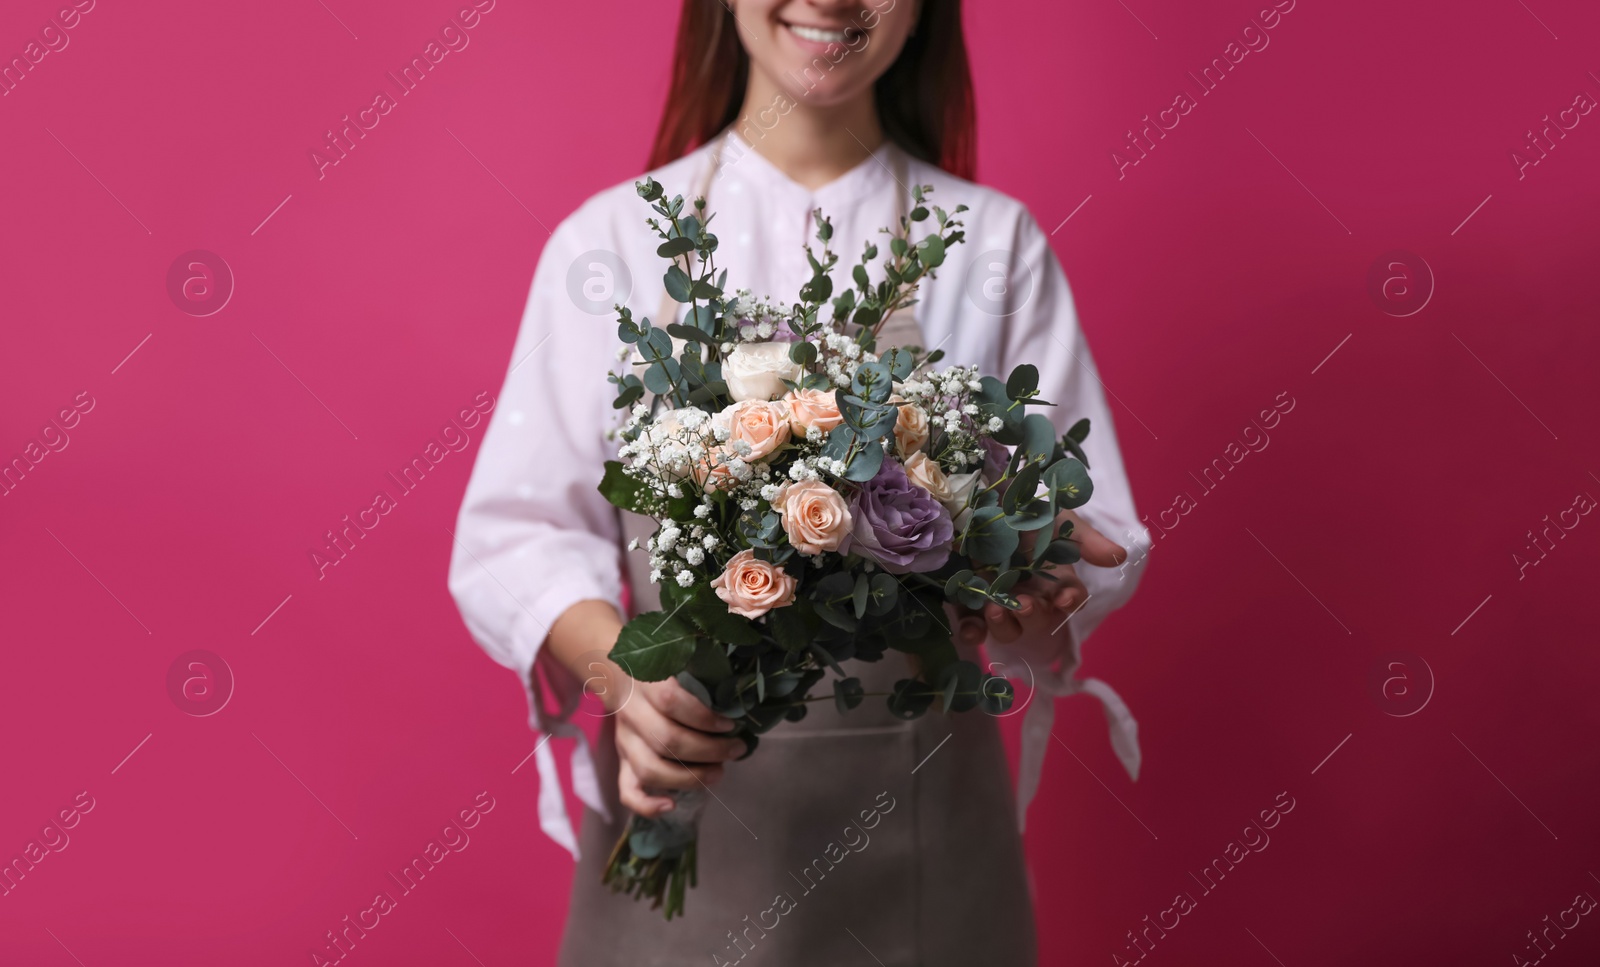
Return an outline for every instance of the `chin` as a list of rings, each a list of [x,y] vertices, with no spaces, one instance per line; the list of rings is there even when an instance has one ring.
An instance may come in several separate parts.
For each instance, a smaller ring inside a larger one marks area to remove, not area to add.
[[[858,96],[863,89],[870,86],[870,79],[843,77],[835,73],[821,78],[809,77],[803,72],[812,66],[807,63],[798,65],[791,71],[787,71],[778,79],[787,96],[797,104],[817,108],[830,108],[846,103]]]

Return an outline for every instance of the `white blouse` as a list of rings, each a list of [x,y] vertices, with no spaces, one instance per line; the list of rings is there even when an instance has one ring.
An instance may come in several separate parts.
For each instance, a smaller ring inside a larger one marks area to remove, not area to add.
[[[660,241],[644,222],[653,214],[627,182],[593,196],[555,230],[539,259],[505,382],[486,433],[460,511],[448,583],[472,635],[493,659],[515,672],[528,690],[531,727],[546,734],[536,747],[541,828],[577,858],[577,840],[567,813],[549,736],[573,737],[572,775],[575,792],[588,807],[608,816],[584,734],[571,720],[581,697],[581,683],[555,661],[538,659],[549,628],[569,606],[596,598],[620,606],[623,586],[617,517],[596,489],[604,462],[616,453],[604,432],[619,421],[608,374],[621,368],[613,302],[626,303],[637,317],[654,316],[663,302],[665,261],[654,253]],[[1058,405],[1037,408],[1064,430],[1084,416],[1093,424],[1085,449],[1095,490],[1080,516],[1129,550],[1129,563],[1113,569],[1076,565],[1091,597],[1067,622],[1071,646],[1054,668],[1029,668],[1015,651],[990,644],[992,669],[1034,689],[1024,715],[1017,797],[1020,822],[1036,789],[1058,697],[1086,691],[1103,702],[1115,753],[1134,779],[1140,762],[1136,723],[1118,695],[1102,681],[1076,678],[1079,646],[1100,622],[1134,593],[1151,541],[1134,508],[1109,411],[1077,318],[1068,282],[1042,231],[1019,201],[903,156],[910,183],[934,185],[930,201],[948,210],[964,203],[966,242],[952,247],[935,280],[924,281],[914,310],[930,348],[944,348],[947,363],[970,364],[1002,379],[1020,362],[1038,366],[1041,397]],[[887,247],[880,230],[894,222],[898,205],[891,143],[830,184],[814,190],[795,183],[736,135],[729,135],[709,191],[719,270],[728,269],[728,285],[788,304],[811,275],[802,245],[815,244],[813,210],[820,208],[833,223],[836,282],[849,286],[848,273],[868,240]],[[712,151],[704,147],[652,173],[669,194],[693,195],[711,163]]]

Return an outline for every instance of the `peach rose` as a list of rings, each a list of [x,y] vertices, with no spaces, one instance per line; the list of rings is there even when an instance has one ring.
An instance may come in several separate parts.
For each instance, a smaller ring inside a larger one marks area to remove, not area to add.
[[[789,405],[791,426],[795,435],[804,438],[811,426],[817,426],[824,435],[839,425],[843,419],[838,408],[835,390],[793,389],[782,398]]]
[[[899,403],[899,411],[895,428],[893,432],[900,455],[906,457],[922,448],[928,442],[930,434],[927,414],[919,405],[905,401],[901,396],[891,397],[891,402]]]
[[[697,462],[692,471],[697,483],[708,492],[714,492],[725,487],[732,478],[729,461],[735,458],[734,454],[721,447],[715,447]]]
[[[807,480],[784,486],[776,507],[782,518],[782,525],[792,545],[803,554],[814,555],[827,551],[839,551],[849,537],[854,522],[845,501],[839,493],[819,480]]]
[[[935,460],[919,450],[904,461],[904,465],[907,477],[912,483],[921,488],[947,509],[953,517],[964,510],[972,492],[978,483],[979,472],[975,471],[961,474],[947,475]]]
[[[720,575],[711,582],[719,598],[727,604],[730,612],[748,618],[758,618],[774,608],[792,604],[798,582],[781,568],[756,558],[752,550],[746,549],[733,556]]]
[[[738,454],[749,463],[769,456],[789,441],[791,435],[789,407],[783,401],[746,400],[734,404],[717,415],[715,419],[730,430],[729,449],[738,452],[732,445],[740,440],[749,446],[749,453]]]

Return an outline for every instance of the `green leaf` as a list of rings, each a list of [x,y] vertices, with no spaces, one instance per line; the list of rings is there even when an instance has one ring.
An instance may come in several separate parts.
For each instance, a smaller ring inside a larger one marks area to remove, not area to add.
[[[641,481],[627,474],[621,461],[610,460],[605,462],[602,479],[597,489],[612,506],[638,513],[642,511],[649,492],[647,486]]]
[[[816,360],[817,354],[816,344],[801,341],[792,344],[789,351],[790,360],[801,366],[808,366]]]
[[[1048,463],[1055,455],[1058,439],[1054,424],[1046,417],[1038,413],[1027,413],[1023,419],[1021,446],[1029,459]]]
[[[1068,540],[1053,540],[1049,544],[1043,557],[1055,564],[1076,564],[1081,558],[1081,553],[1078,543]]]
[[[684,255],[694,250],[694,243],[691,238],[680,236],[669,239],[658,246],[657,252],[658,256],[669,259]]]
[[[893,610],[898,598],[899,582],[893,575],[886,572],[878,572],[873,575],[870,582],[871,590],[871,599],[868,605],[868,613],[875,615],[885,614]]]
[[[980,700],[979,689],[983,676],[981,669],[971,661],[959,660],[944,666],[940,673],[938,686],[944,694],[944,711],[964,712],[976,707]]]
[[[968,526],[963,550],[975,563],[1003,565],[1019,545],[1019,536],[1006,520],[1003,511],[998,507],[983,507],[975,510]]]
[[[1087,417],[1079,420],[1067,431],[1066,436],[1081,444],[1088,437],[1090,430],[1090,421]]]
[[[1024,411],[1020,406],[1013,408],[1005,385],[991,375],[980,378],[980,390],[973,396],[979,406],[981,420],[986,423],[990,418],[997,417],[1002,421],[1002,429],[993,433],[992,437],[998,442],[1010,446],[1021,443]]]
[[[1029,463],[1020,470],[1007,485],[1000,505],[1007,515],[1014,513],[1019,502],[1031,500],[1038,487],[1042,472],[1039,463]]]
[[[945,587],[945,594],[947,598],[954,599],[962,585],[974,577],[974,572],[969,569],[963,569],[951,575],[947,580]]]
[[[1006,383],[1006,391],[1008,396],[1015,401],[1037,391],[1039,377],[1037,368],[1031,364],[1024,363],[1016,367],[1012,372]]]
[[[882,447],[873,442],[868,444],[852,458],[843,475],[844,479],[859,482],[864,482],[876,476],[882,465],[884,454]]]
[[[943,238],[937,234],[931,234],[917,244],[919,261],[927,268],[936,268],[942,264],[945,259],[945,244]]]
[[[1079,442],[1073,439],[1069,436],[1064,436],[1061,441],[1065,451],[1083,463],[1087,469],[1089,465],[1086,454]]]
[[[666,330],[668,335],[694,342],[698,342],[714,348],[718,346],[717,341],[707,332],[697,326],[678,324],[667,325]]]
[[[693,654],[689,660],[686,672],[705,682],[715,685],[732,676],[733,670],[724,644],[701,637],[697,642]]]
[[[933,697],[921,682],[913,679],[902,679],[896,682],[888,702],[889,710],[895,717],[908,720],[920,717],[932,705]]]
[[[1059,509],[1074,509],[1088,502],[1093,492],[1093,485],[1086,468],[1079,460],[1064,457],[1050,466],[1043,474],[1043,482],[1050,488]]]
[[[664,275],[664,282],[667,293],[676,301],[682,303],[687,303],[691,301],[692,282],[687,274],[677,265],[672,265]]]
[[[1011,682],[1001,676],[991,676],[984,679],[979,688],[979,707],[985,712],[992,715],[998,715],[1010,710],[1015,699],[1015,689]]]
[[[896,380],[904,380],[910,376],[915,364],[915,354],[908,348],[897,347],[891,349],[880,357],[880,362],[887,366]]]
[[[821,274],[814,277],[800,289],[800,295],[803,300],[809,303],[823,303],[829,299],[833,290],[833,284],[829,275]]]
[[[659,395],[664,395],[672,391],[674,385],[681,376],[681,366],[677,360],[670,358],[666,358],[653,363],[645,370],[643,383],[650,391]]]
[[[817,642],[811,642],[808,646],[814,655],[831,669],[837,675],[841,678],[845,677],[843,670],[834,657],[827,649]]]
[[[859,619],[865,615],[871,590],[871,583],[867,574],[861,573],[856,576],[852,594],[852,601],[856,617]]]
[[[884,403],[892,393],[893,374],[887,365],[880,361],[859,364],[851,383],[851,390],[855,395],[874,403]]]
[[[988,583],[986,579],[975,575],[970,571],[960,572],[968,575],[951,592],[955,601],[965,607],[975,610],[980,610],[990,600],[988,592]]]
[[[863,700],[864,690],[859,678],[851,677],[837,680],[834,684],[834,695],[837,709],[841,714],[859,706]]]
[[[695,675],[688,671],[684,671],[677,674],[675,678],[682,687],[709,708],[713,705],[709,690]]]
[[[790,606],[771,613],[768,619],[768,626],[779,646],[790,653],[804,651],[815,638],[822,621],[809,600],[803,597],[797,597]]]
[[[696,584],[692,598],[684,607],[684,613],[714,640],[722,643],[751,646],[760,642],[760,632],[750,620],[729,611],[728,607],[708,584]]]
[[[662,681],[684,670],[694,652],[696,636],[690,628],[674,616],[656,611],[639,615],[624,626],[609,656],[635,679],[647,682]]]
[[[1045,497],[1030,500],[1009,517],[1011,528],[1020,532],[1034,531],[1047,527],[1056,517],[1053,492],[1047,491]]]

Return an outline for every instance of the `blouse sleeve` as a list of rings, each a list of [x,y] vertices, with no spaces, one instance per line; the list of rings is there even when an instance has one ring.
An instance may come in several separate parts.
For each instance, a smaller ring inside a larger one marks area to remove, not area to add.
[[[596,489],[608,453],[603,431],[610,411],[607,374],[612,358],[607,317],[586,314],[566,292],[567,268],[577,255],[571,219],[555,231],[538,261],[506,378],[476,460],[456,524],[448,585],[472,636],[490,657],[516,673],[528,694],[531,728],[544,733],[534,751],[540,779],[539,812],[542,830],[577,857],[578,849],[548,738],[567,735],[577,740],[572,759],[573,784],[581,801],[608,818],[585,735],[570,719],[582,696],[581,683],[553,658],[541,658],[543,644],[555,619],[579,601],[598,599],[621,608],[619,526],[615,513]]]
[[[1019,302],[1003,320],[1000,377],[1025,361],[1038,367],[1040,397],[1056,405],[1032,410],[1050,418],[1062,433],[1082,417],[1090,420],[1090,434],[1083,446],[1094,488],[1090,501],[1077,511],[1082,519],[1129,551],[1125,564],[1111,569],[1080,562],[1074,566],[1090,596],[1056,633],[1069,636],[1063,655],[1051,668],[1027,668],[1020,649],[990,644],[990,651],[1011,676],[1033,681],[1034,695],[1024,717],[1018,783],[1019,824],[1037,788],[1045,749],[1052,739],[1055,697],[1086,692],[1100,700],[1106,713],[1113,749],[1132,779],[1137,779],[1140,761],[1136,722],[1117,693],[1099,679],[1077,679],[1081,645],[1103,620],[1132,596],[1145,567],[1152,539],[1135,509],[1105,392],[1079,324],[1067,279],[1043,232],[1029,215],[1022,214],[1010,279],[1030,278],[1031,286],[1011,285],[1012,297]]]

